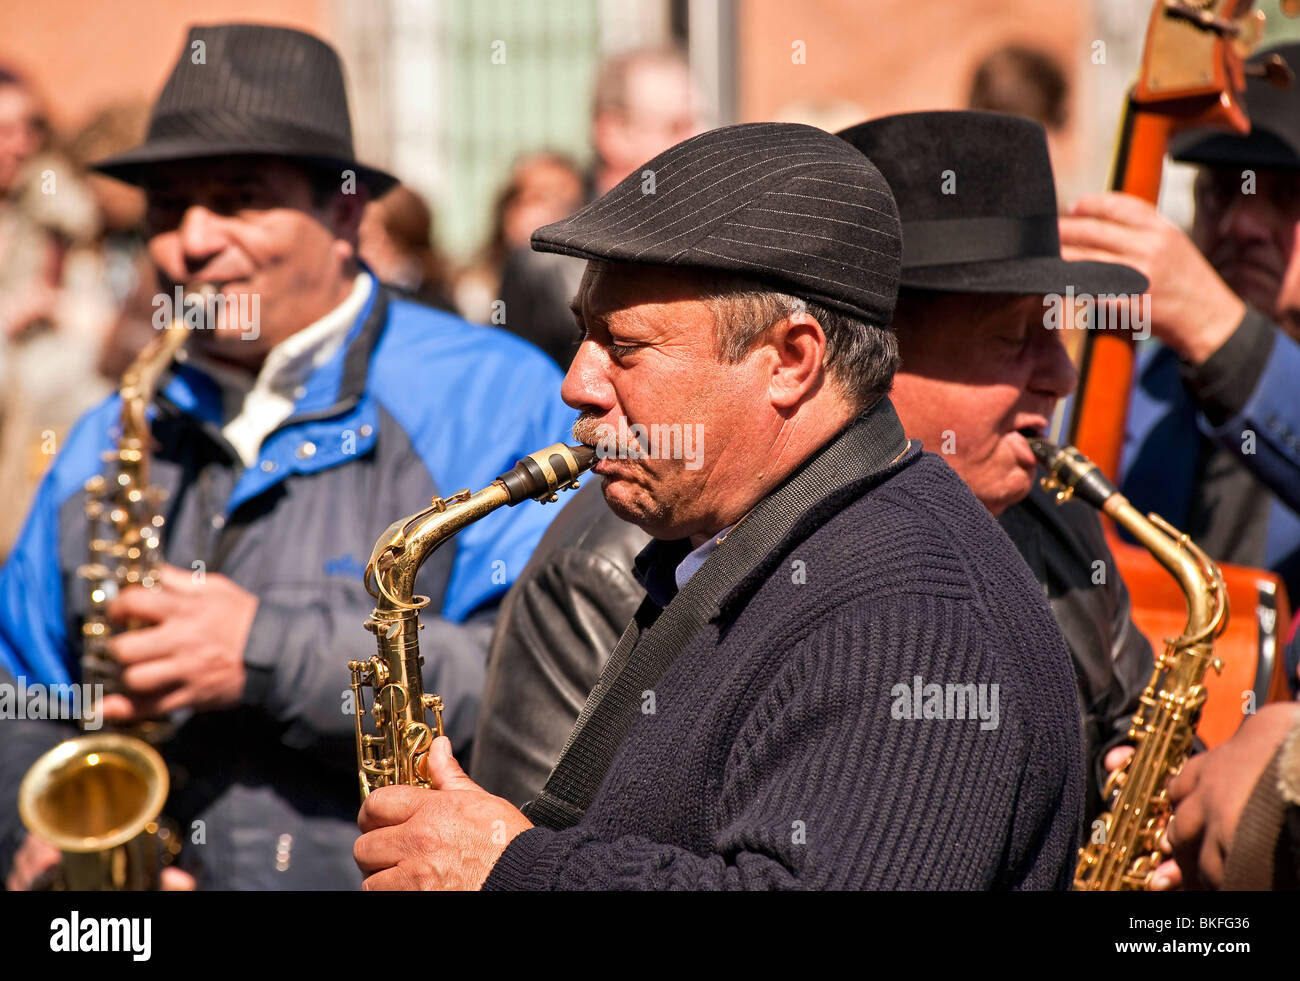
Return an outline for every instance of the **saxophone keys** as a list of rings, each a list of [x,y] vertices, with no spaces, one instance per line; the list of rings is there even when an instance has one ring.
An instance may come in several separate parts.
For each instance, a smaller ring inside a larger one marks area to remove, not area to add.
[[[444,706],[441,697],[435,694],[424,694],[422,697],[423,704],[426,709],[432,711],[434,715],[436,736],[441,736],[445,735],[444,730],[442,716]]]

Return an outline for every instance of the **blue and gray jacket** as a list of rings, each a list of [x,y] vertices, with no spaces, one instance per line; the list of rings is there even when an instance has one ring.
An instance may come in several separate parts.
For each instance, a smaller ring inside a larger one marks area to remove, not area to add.
[[[374,653],[374,637],[361,626],[374,605],[361,580],[374,541],[392,521],[460,488],[480,489],[527,453],[568,437],[575,414],[559,400],[560,372],[538,349],[501,331],[472,326],[455,317],[397,298],[375,287],[338,353],[309,377],[290,417],[264,440],[256,466],[245,468],[221,433],[220,393],[211,378],[184,364],[175,368],[156,399],[151,481],[167,491],[163,550],[168,563],[200,573],[220,572],[260,599],[245,651],[248,684],[238,707],[189,715],[163,750],[174,778],[166,813],[181,824],[183,865],[197,874],[204,889],[353,888],[362,881],[351,855],[359,797],[347,661]],[[115,395],[79,421],[43,483],[16,548],[0,573],[0,681],[35,699],[33,686],[77,682],[87,590],[75,571],[87,558],[84,482],[103,468],[101,454],[112,448],[121,405]],[[524,566],[556,509],[528,504],[495,512],[467,528],[428,559],[417,586],[431,601],[422,618],[426,689],[443,695],[448,734],[462,754],[472,738],[496,604]],[[0,721],[0,860],[6,868],[23,833],[16,810],[17,785],[38,753],[77,731],[73,722],[33,721],[30,717]]]

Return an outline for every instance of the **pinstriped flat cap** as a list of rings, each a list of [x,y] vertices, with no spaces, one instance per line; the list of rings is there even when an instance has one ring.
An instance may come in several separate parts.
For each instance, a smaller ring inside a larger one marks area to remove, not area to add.
[[[177,61],[154,106],[145,143],[93,166],[96,170],[131,183],[141,183],[156,164],[170,161],[245,154],[289,157],[332,169],[350,169],[377,195],[396,184],[394,176],[355,161],[345,83],[340,58],[332,47],[317,37],[298,30],[254,24],[223,24],[192,27]]]
[[[880,172],[862,153],[825,131],[801,124],[756,123],[719,128],[686,140],[649,161],[600,198],[566,220],[539,228],[532,236],[533,249],[595,260],[678,266],[739,274],[882,326],[891,322],[898,287],[902,235],[894,197]]]

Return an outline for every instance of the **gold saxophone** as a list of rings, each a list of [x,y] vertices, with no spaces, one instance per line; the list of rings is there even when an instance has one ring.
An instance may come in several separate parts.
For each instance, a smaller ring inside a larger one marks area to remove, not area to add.
[[[587,446],[568,446],[557,443],[528,455],[480,491],[461,490],[445,498],[433,498],[430,507],[395,522],[377,540],[364,575],[365,586],[378,603],[364,626],[376,635],[379,653],[364,661],[349,661],[355,714],[358,770],[363,800],[373,789],[396,784],[429,787],[424,761],[435,737],[443,735],[441,698],[423,691],[418,635],[420,610],[429,603],[428,597],[414,595],[416,577],[423,563],[441,544],[469,525],[503,506],[514,506],[527,499],[556,502],[559,490],[577,488],[577,477],[596,463],[596,451]],[[364,686],[372,690],[371,710],[376,734],[365,733]],[[433,712],[433,726],[425,720]]]
[[[1042,439],[1030,439],[1031,448],[1048,473],[1042,487],[1056,491],[1058,503],[1076,495],[1129,531],[1175,578],[1187,601],[1187,623],[1180,637],[1167,639],[1130,725],[1129,736],[1136,748],[1133,757],[1109,777],[1103,794],[1111,808],[1097,819],[1105,824],[1080,850],[1073,888],[1086,891],[1145,890],[1164,856],[1159,846],[1171,814],[1167,788],[1189,757],[1199,716],[1207,695],[1203,682],[1208,669],[1222,670],[1212,645],[1228,624],[1228,600],[1222,577],[1216,564],[1192,541],[1154,513],[1144,517],[1106,479],[1095,465],[1073,447],[1060,448]]]
[[[47,888],[81,890],[143,890],[159,888],[161,870],[179,851],[178,835],[159,815],[169,792],[168,769],[155,746],[170,734],[166,722],[155,720],[134,723],[115,731],[85,732],[50,749],[31,766],[18,791],[20,816],[30,832],[63,851],[61,867]],[[82,692],[113,694],[121,691],[120,668],[109,647],[113,633],[106,607],[121,588],[135,584],[149,589],[158,582],[163,491],[149,485],[150,431],[146,413],[162,375],[189,336],[179,311],[168,329],[146,346],[122,375],[119,391],[121,403],[120,432],[116,450],[104,454],[111,476],[98,475],[86,482],[89,562],[77,570],[89,591],[88,615],[82,627]],[[90,713],[82,712],[83,729]]]

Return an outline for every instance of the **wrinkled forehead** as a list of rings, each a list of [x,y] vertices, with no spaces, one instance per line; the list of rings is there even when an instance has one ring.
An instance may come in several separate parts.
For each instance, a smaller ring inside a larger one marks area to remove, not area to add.
[[[1047,327],[1044,312],[1049,298],[1038,294],[952,294],[905,291],[900,294],[894,320],[894,326],[902,343],[915,342],[937,342],[940,335],[947,341],[956,342],[953,355],[958,358],[969,351],[965,344],[978,344],[982,338],[994,331],[1037,323]]]
[[[591,260],[588,264],[571,306],[575,314],[583,318],[605,319],[623,312],[647,314],[673,309],[680,310],[697,303],[703,310],[703,299],[707,294],[712,277],[706,272],[689,268]]]

